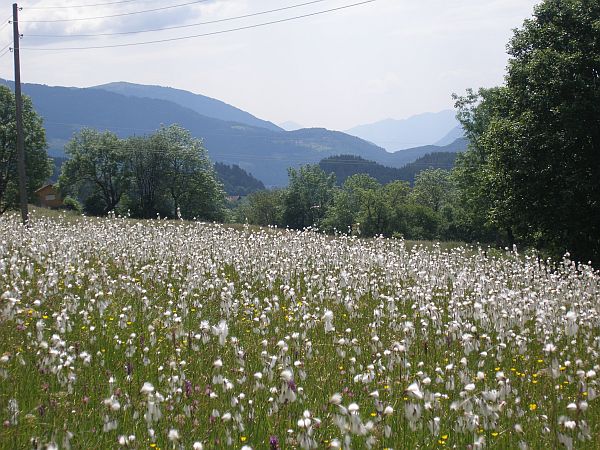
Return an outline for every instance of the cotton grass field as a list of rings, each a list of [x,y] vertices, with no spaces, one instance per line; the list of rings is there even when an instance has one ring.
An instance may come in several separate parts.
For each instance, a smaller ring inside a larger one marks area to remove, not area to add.
[[[600,275],[590,268],[565,261],[552,269],[535,258],[513,253],[491,257],[481,250],[460,247],[450,250],[408,246],[402,240],[333,238],[310,232],[237,229],[199,223],[36,216],[28,230],[20,226],[15,216],[0,217],[0,447],[4,449],[287,449],[298,448],[489,449],[600,448]]]

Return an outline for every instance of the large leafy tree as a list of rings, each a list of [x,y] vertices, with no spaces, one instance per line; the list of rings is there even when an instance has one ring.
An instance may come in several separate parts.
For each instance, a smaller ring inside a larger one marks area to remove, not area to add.
[[[153,148],[160,149],[164,157],[164,186],[170,199],[171,215],[189,218],[195,217],[212,220],[221,220],[223,215],[224,200],[225,196],[222,185],[218,182],[216,173],[207,151],[200,140],[192,137],[188,131],[176,125],[163,127],[149,139],[155,142]]]
[[[129,138],[127,142],[129,165],[133,181],[132,200],[136,214],[142,217],[151,218],[157,213],[165,216],[192,219],[222,220],[224,216],[224,200],[225,196],[222,186],[218,181],[214,168],[201,141],[192,137],[188,131],[176,125],[163,127],[150,136]]]
[[[556,255],[569,249],[578,259],[600,261],[600,136],[600,2],[585,0],[544,0],[535,10],[533,17],[517,30],[508,47],[510,57],[505,86],[469,94],[457,100],[460,118],[472,143],[471,148],[458,164],[459,177],[466,203],[480,212],[470,213],[474,221],[496,226],[509,244],[513,239],[543,248]]]
[[[14,95],[10,89],[4,86],[0,86],[0,214],[17,205],[18,199],[17,155],[16,146],[16,105]],[[30,98],[23,96],[23,120],[25,157],[27,172],[27,185],[29,201],[33,201],[34,191],[42,185],[52,173],[52,162],[48,157],[46,151],[47,147],[45,133],[40,116],[34,110]]]
[[[102,132],[92,129],[83,129],[75,135],[65,147],[65,151],[69,158],[63,165],[61,174],[59,178],[59,185],[63,193],[83,198],[88,212],[96,214],[105,214],[115,209],[126,192],[129,186],[130,174],[125,159],[126,153],[123,141],[111,132]]]
[[[335,174],[328,175],[317,165],[307,165],[302,167],[298,170],[294,169],[289,169],[289,185],[285,195],[283,217],[285,224],[293,228],[300,229],[311,226],[320,226],[333,200],[335,181]]]

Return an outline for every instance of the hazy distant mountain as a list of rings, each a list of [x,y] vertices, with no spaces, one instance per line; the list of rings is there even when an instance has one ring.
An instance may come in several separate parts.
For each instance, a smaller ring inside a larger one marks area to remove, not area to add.
[[[43,117],[49,144],[49,153],[53,156],[63,156],[65,143],[81,128],[90,127],[102,130],[109,130],[121,136],[150,134],[162,125],[178,124],[187,129],[195,136],[203,139],[210,156],[216,162],[235,164],[250,173],[268,186],[281,186],[287,184],[287,168],[316,162],[329,155],[351,152],[371,158],[387,154],[385,150],[352,136],[323,129],[305,129],[292,132],[276,131],[234,122],[228,122],[204,116],[190,109],[169,101],[117,94],[103,89],[54,87],[34,84],[23,84],[23,92],[32,98],[35,109]],[[14,88],[14,82],[0,80],[0,84]]]
[[[202,115],[191,109],[169,101],[117,94],[103,89],[54,87],[32,84],[23,84],[23,92],[32,98],[35,109],[43,118],[49,144],[49,153],[53,156],[64,156],[64,146],[75,132],[85,127],[111,131],[122,137],[151,134],[162,125],[178,124],[190,131],[192,135],[202,139],[213,161],[238,166],[253,175],[267,186],[282,186],[288,184],[287,168],[316,163],[331,155],[352,154],[392,167],[401,167],[428,153],[436,151],[460,151],[466,149],[466,141],[458,141],[447,147],[427,146],[390,153],[364,140],[344,133],[318,128],[302,129],[290,132],[272,130],[240,123],[220,120]],[[14,83],[0,79],[0,83],[13,88]]]
[[[461,125],[458,125],[458,126],[454,128],[445,136],[441,139],[439,141],[435,142],[435,145],[442,146],[448,145],[457,140],[464,137],[464,131]]]
[[[304,128],[303,126],[295,122],[291,121],[287,121],[282,123],[278,124],[279,127],[287,131],[295,131]]]
[[[266,128],[275,131],[281,131],[281,128],[270,122],[257,118],[249,113],[216,99],[186,91],[167,87],[149,85],[145,85],[123,82],[116,82],[97,86],[93,88],[106,90],[115,93],[135,97],[142,97],[170,101],[179,105],[190,109],[202,115],[230,122],[236,122],[257,127]]]
[[[391,152],[409,148],[433,144],[439,141],[458,125],[454,111],[446,110],[438,113],[425,113],[402,120],[388,119],[370,124],[357,126],[346,131],[349,134],[359,137],[384,148]]]

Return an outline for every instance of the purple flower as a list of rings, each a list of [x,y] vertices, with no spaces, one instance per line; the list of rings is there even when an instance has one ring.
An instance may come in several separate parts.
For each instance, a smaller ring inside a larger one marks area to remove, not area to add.
[[[279,440],[277,436],[270,436],[269,442],[270,446],[270,450],[279,450],[280,448],[279,444]]]
[[[295,380],[292,380],[288,381],[288,386],[292,391],[296,393],[297,391],[297,387],[295,382],[293,381]]]

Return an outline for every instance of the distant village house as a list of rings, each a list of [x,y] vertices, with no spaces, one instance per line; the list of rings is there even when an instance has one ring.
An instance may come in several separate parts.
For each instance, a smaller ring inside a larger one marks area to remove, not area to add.
[[[41,207],[54,209],[64,206],[63,200],[60,194],[53,184],[47,184],[35,191],[35,194],[38,198],[38,203]]]

